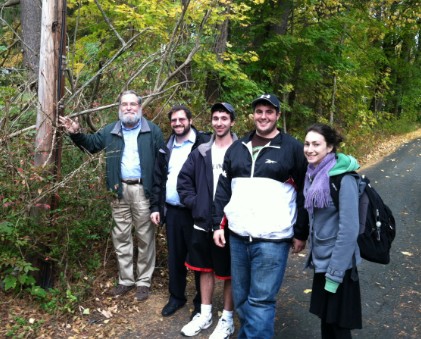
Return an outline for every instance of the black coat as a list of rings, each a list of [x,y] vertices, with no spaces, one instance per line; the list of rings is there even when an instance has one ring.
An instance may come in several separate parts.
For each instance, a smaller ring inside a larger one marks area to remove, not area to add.
[[[160,212],[160,217],[161,223],[164,223],[165,213],[166,187],[167,180],[168,176],[168,167],[169,161],[171,156],[172,146],[174,142],[175,135],[172,133],[167,142],[167,145],[160,149],[156,158],[154,171],[153,180],[151,203],[150,208],[151,212]],[[197,131],[192,125],[192,129],[196,132],[196,140],[192,147],[192,151],[200,145],[209,141],[210,139],[210,133],[205,133]]]
[[[201,145],[190,154],[178,176],[177,187],[181,202],[187,207],[191,209],[195,225],[208,231],[212,230],[212,210],[214,185],[211,148],[215,138],[213,136],[209,142]],[[235,133],[232,139],[237,140]]]

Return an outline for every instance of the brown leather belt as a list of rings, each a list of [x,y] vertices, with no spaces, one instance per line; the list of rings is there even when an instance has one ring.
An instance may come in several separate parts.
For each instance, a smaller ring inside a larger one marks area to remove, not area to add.
[[[126,180],[122,180],[122,182],[127,184],[128,185],[132,185],[141,184],[142,186],[143,182],[141,177],[140,179]]]

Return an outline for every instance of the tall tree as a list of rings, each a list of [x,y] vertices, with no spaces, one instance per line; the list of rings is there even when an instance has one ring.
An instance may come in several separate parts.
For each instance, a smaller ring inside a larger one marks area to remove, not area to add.
[[[36,84],[38,76],[39,64],[40,36],[41,38],[41,0],[8,0],[3,3],[0,3],[0,6],[4,8],[13,7],[20,8],[21,35],[19,38],[21,43],[23,54],[23,64],[28,72],[28,80],[31,88],[36,90]]]
[[[42,7],[41,0],[20,0],[21,10],[22,38],[23,55],[24,59],[24,65],[27,69],[29,73],[29,80],[33,88],[37,87],[32,85],[37,81],[39,70],[39,57],[41,33],[41,17]]]
[[[57,125],[62,82],[62,70],[60,69],[62,55],[64,51],[65,23],[65,0],[51,1],[53,0],[43,0],[42,5],[42,21],[39,78],[38,98],[39,102],[36,123],[37,132],[35,142],[35,155],[34,162],[35,166],[46,168],[51,170],[50,166],[57,160],[57,156],[55,152],[58,135],[56,127]]]

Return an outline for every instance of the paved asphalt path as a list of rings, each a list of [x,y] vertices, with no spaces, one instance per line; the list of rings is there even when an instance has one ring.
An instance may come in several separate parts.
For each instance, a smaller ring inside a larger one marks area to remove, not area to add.
[[[401,146],[397,151],[371,167],[361,169],[359,173],[366,174],[393,212],[397,223],[397,235],[392,246],[391,263],[387,265],[374,264],[364,261],[359,268],[359,273],[362,293],[363,329],[353,331],[353,338],[374,339],[421,338],[421,246],[420,242],[421,232],[421,139],[417,139]],[[306,253],[298,255],[290,255],[289,262],[283,285],[278,297],[275,327],[275,338],[294,339],[320,338],[319,319],[308,312],[312,279],[312,270],[302,271]],[[162,318],[160,312],[168,298],[166,292],[160,293],[155,292],[140,310],[148,309],[145,313],[128,314],[128,319],[134,317],[133,325],[126,328],[118,337],[122,339],[141,338],[182,338],[179,331],[188,321],[192,306],[193,282],[190,281],[188,291],[188,304],[169,318]],[[218,282],[214,296],[214,324],[208,329],[201,332],[195,339],[209,338],[217,322],[217,313],[222,310],[222,284]]]

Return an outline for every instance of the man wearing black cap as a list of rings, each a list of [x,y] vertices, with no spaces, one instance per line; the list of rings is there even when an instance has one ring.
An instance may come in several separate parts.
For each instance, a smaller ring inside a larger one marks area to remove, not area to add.
[[[155,227],[149,219],[149,211],[154,163],[159,149],[164,145],[163,135],[158,126],[147,120],[142,116],[141,99],[135,91],[128,90],[121,93],[119,97],[119,121],[109,124],[94,134],[87,134],[81,133],[77,118],[73,120],[68,117],[59,117],[59,121],[69,134],[73,142],[82,149],[90,153],[95,153],[105,149],[106,155],[106,176],[107,188],[111,191],[116,193],[116,199],[111,203],[113,217],[115,222],[112,232],[112,239],[117,256],[119,267],[119,274],[118,285],[111,290],[110,294],[114,296],[122,295],[137,287],[136,297],[140,301],[146,300],[149,295],[152,275],[155,267]],[[134,229],[138,242],[137,278],[134,276],[132,227]]]
[[[215,194],[213,218],[214,229],[219,229],[225,222],[225,215],[229,222],[230,238],[232,287],[234,305],[240,319],[241,326],[237,338],[272,338],[274,334],[274,324],[276,297],[282,283],[289,250],[292,246],[293,252],[297,253],[304,249],[308,233],[308,217],[304,208],[303,187],[307,164],[303,151],[303,145],[295,139],[277,128],[277,122],[280,116],[280,104],[278,98],[271,94],[263,94],[252,102],[255,130],[233,144],[226,152],[222,171]]]
[[[235,134],[231,133],[231,128],[234,124],[235,116],[234,108],[228,102],[215,103],[211,108],[211,122],[214,133],[209,142],[201,145],[190,154],[178,176],[177,189],[182,203],[191,209],[194,220],[194,227],[192,235],[191,247],[185,265],[192,270],[200,272],[201,298],[201,312],[182,328],[181,333],[186,336],[193,336],[212,325],[212,298],[215,282],[214,277],[224,281],[224,311],[210,339],[227,338],[234,333],[233,312],[233,306],[231,288],[230,257],[228,241],[221,244],[221,247],[217,246],[213,240],[212,223],[212,204],[215,190],[222,168],[223,161],[226,150],[237,138]]]

